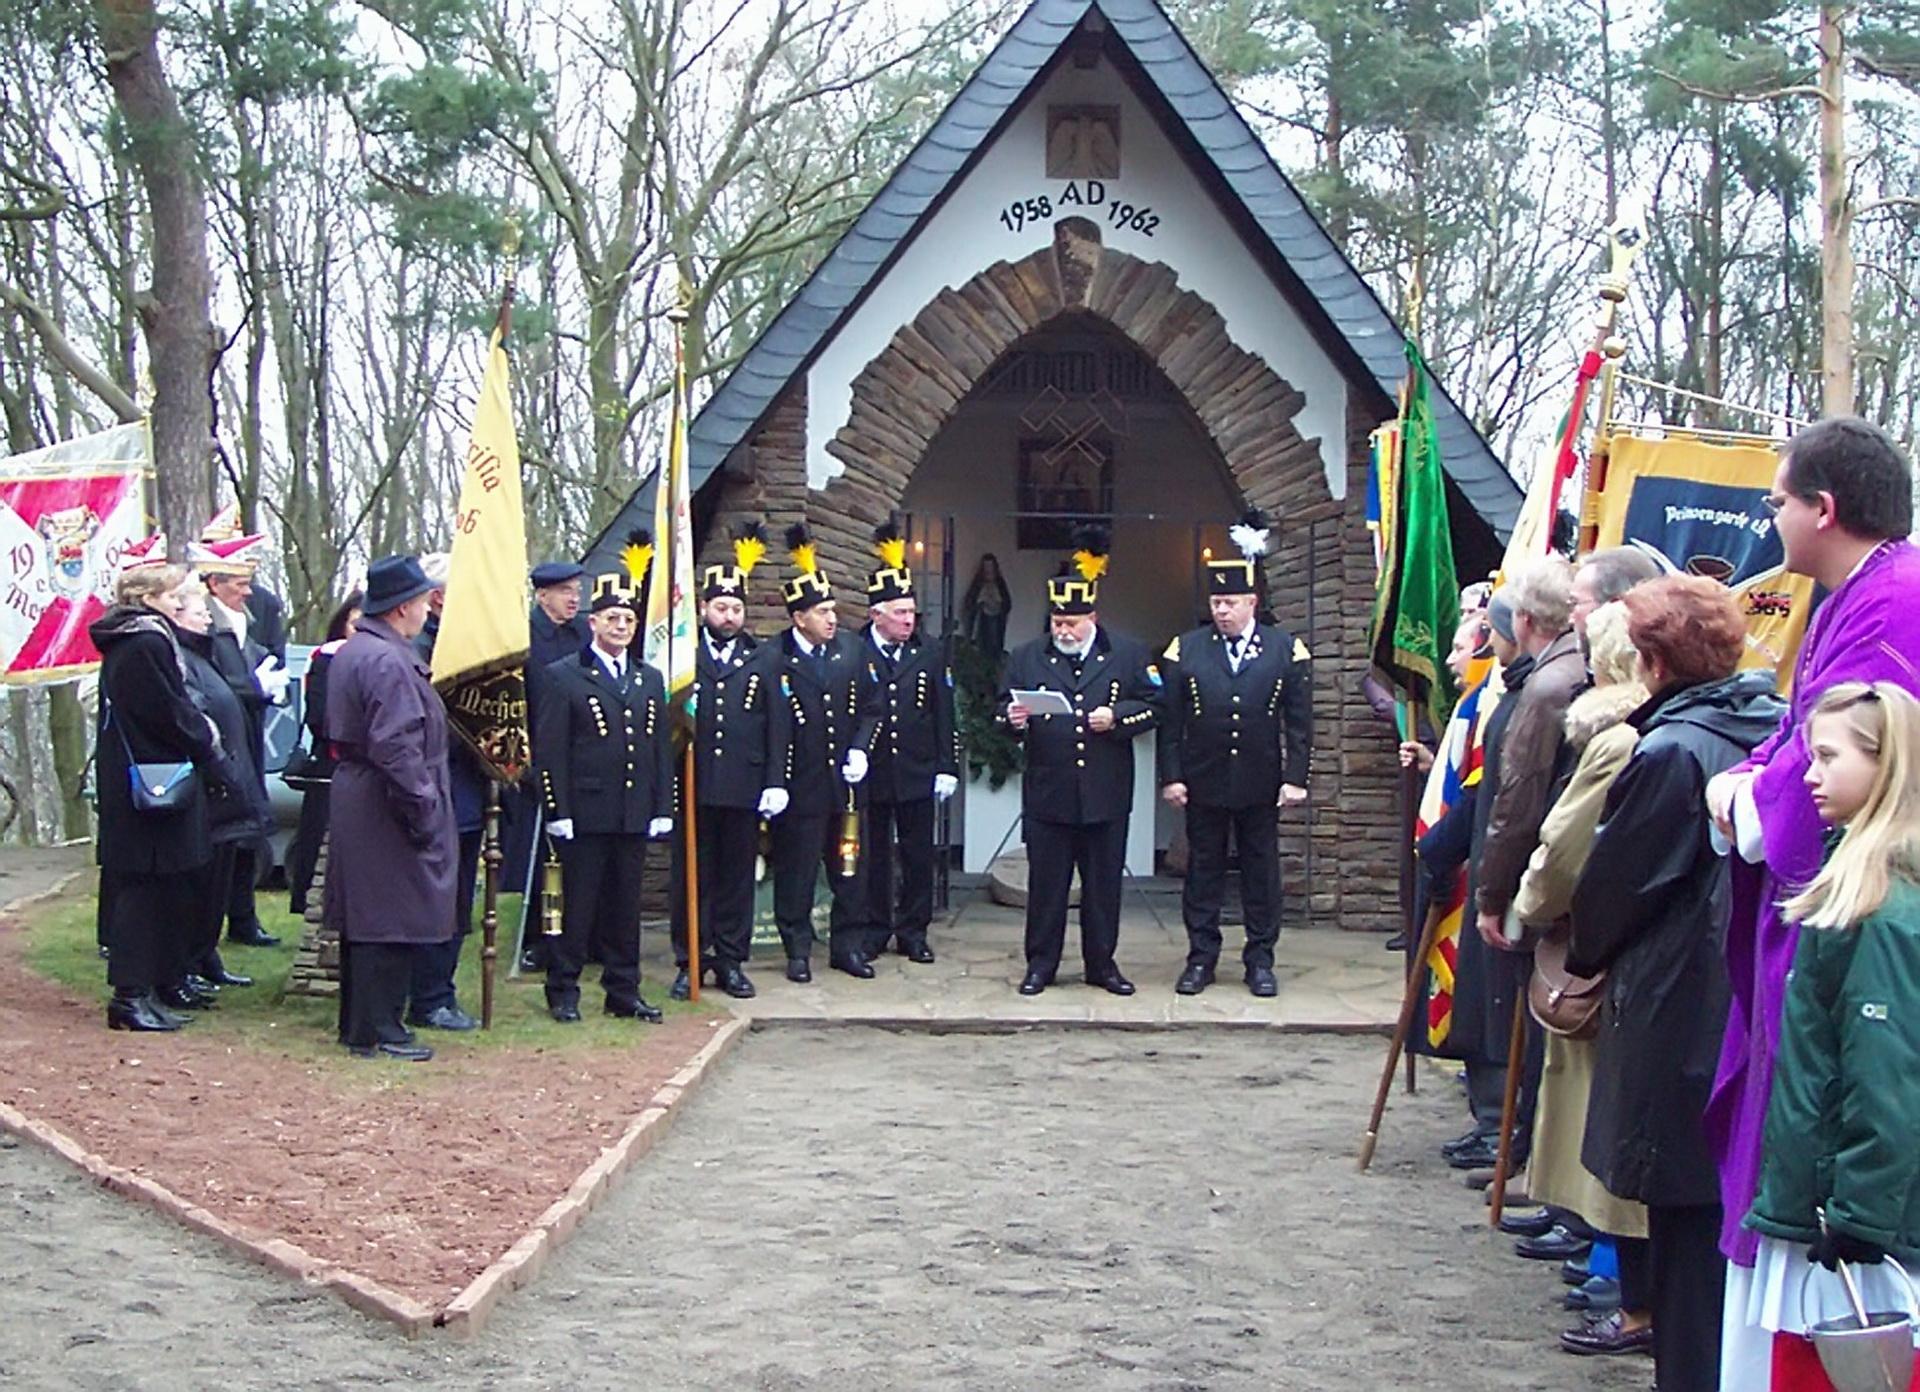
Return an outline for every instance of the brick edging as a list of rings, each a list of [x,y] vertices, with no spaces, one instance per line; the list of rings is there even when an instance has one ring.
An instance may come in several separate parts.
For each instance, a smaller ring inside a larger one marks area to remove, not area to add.
[[[651,1097],[620,1138],[584,1170],[562,1198],[549,1207],[517,1242],[483,1271],[433,1318],[433,1323],[460,1337],[470,1337],[482,1328],[502,1296],[533,1281],[557,1249],[571,1237],[586,1214],[608,1196],[613,1181],[651,1150],[671,1123],[675,1110],[747,1032],[749,1022],[736,1017],[719,1024],[713,1037]]]

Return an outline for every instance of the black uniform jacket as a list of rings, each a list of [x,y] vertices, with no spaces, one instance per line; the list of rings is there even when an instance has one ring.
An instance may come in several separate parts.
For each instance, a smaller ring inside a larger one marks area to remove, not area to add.
[[[1281,783],[1306,786],[1311,748],[1311,687],[1308,649],[1283,627],[1256,623],[1249,636],[1238,673],[1231,670],[1225,641],[1211,625],[1177,637],[1165,651],[1163,728],[1158,745],[1161,783],[1185,782],[1193,803],[1229,808],[1275,803]]]
[[[774,668],[778,644],[762,643],[743,631],[734,638],[727,662],[715,663],[704,633],[698,641],[695,684],[696,734],[695,784],[697,805],[743,809],[755,809],[764,788],[785,787],[789,720],[780,717],[779,677]]]
[[[550,665],[542,675],[543,696],[534,721],[534,754],[548,821],[572,819],[576,834],[645,834],[650,820],[672,814],[672,734],[661,675],[632,652],[627,653],[627,680],[624,694],[590,649]]]
[[[1018,648],[1008,657],[998,709],[1002,722],[1014,689],[1059,691],[1075,707],[1075,715],[1033,716],[1024,734],[1023,815],[1029,819],[1069,825],[1088,825],[1127,818],[1132,806],[1134,765],[1133,738],[1154,728],[1159,719],[1160,674],[1143,645],[1100,627],[1077,678],[1070,661],[1044,636]],[[1114,709],[1115,725],[1101,734],[1088,729],[1087,716],[1102,705]]]
[[[861,637],[861,650],[866,659],[865,679],[880,710],[871,747],[872,768],[867,781],[872,800],[885,805],[931,799],[935,774],[958,775],[960,752],[954,709],[952,669],[941,646],[916,634],[902,646],[897,660],[890,664],[880,650],[870,626]]]
[[[872,752],[880,708],[877,689],[865,680],[865,655],[860,637],[842,630],[819,655],[803,655],[791,630],[775,642],[770,670],[778,676],[780,703],[776,720],[787,727],[771,739],[786,741],[785,783],[790,795],[789,812],[805,815],[844,811],[848,804],[847,788],[839,773],[849,748]],[[865,806],[865,783],[854,788],[856,806]]]

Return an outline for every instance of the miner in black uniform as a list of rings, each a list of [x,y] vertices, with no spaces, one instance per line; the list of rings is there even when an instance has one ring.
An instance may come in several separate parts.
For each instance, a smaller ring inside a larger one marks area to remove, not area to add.
[[[534,747],[548,834],[559,844],[565,897],[562,935],[550,942],[545,996],[553,1019],[579,1021],[579,978],[591,947],[600,962],[607,1014],[658,1022],[662,1013],[639,995],[639,917],[646,842],[671,831],[672,787],[671,734],[662,677],[630,649],[639,625],[644,585],[652,550],[645,533],[634,533],[622,556],[627,571],[595,577],[589,622],[592,640],[580,654],[557,661],[544,671],[534,729]]]
[[[785,784],[787,719],[775,719],[779,698],[778,672],[772,669],[779,645],[759,643],[745,628],[749,576],[767,549],[760,524],[746,523],[733,536],[734,564],[705,567],[701,582],[702,630],[696,657],[695,700],[695,820],[701,966],[730,997],[751,998],[756,990],[742,968],[749,955],[753,924],[754,870],[761,817],[777,817],[788,805]],[[674,839],[675,888],[672,923],[678,973],[669,995],[686,1000],[691,988],[685,917],[685,833]]]
[[[1159,744],[1161,793],[1168,804],[1185,809],[1190,858],[1181,901],[1190,950],[1175,991],[1196,995],[1213,982],[1222,942],[1220,918],[1226,880],[1229,834],[1238,848],[1246,939],[1243,956],[1246,985],[1259,998],[1278,994],[1273,964],[1280,905],[1280,872],[1277,842],[1279,807],[1305,802],[1311,740],[1311,691],[1308,649],[1284,628],[1257,621],[1258,570],[1267,547],[1267,519],[1255,511],[1230,530],[1242,557],[1206,562],[1212,624],[1175,638],[1165,651],[1164,726]]]
[[[1098,625],[1097,582],[1106,569],[1105,532],[1084,528],[1072,572],[1049,580],[1050,632],[1011,653],[1003,677],[999,718],[1023,735],[1025,759],[1021,810],[1028,862],[1024,995],[1037,995],[1054,981],[1062,954],[1071,880],[1077,867],[1081,881],[1080,922],[1086,981],[1119,996],[1135,991],[1115,963],[1126,840],[1133,793],[1134,739],[1156,726],[1159,675],[1144,646]],[[1020,690],[1058,692],[1071,708],[1071,714],[1041,714],[1014,699]]]
[[[534,567],[530,575],[534,596],[529,626],[530,652],[526,664],[529,729],[537,722],[538,687],[548,668],[562,659],[576,657],[592,641],[586,617],[580,611],[584,567],[569,561],[546,561]],[[504,791],[501,885],[509,893],[529,884],[529,865],[534,859],[541,803],[530,774],[524,784]],[[519,969],[532,974],[546,970],[544,939],[538,935],[541,904],[540,878],[534,875],[523,911],[524,921],[535,927],[524,944]]]
[[[782,589],[793,626],[778,642],[772,668],[780,684],[781,716],[788,726],[785,780],[790,800],[785,812],[770,823],[770,854],[776,919],[788,960],[788,980],[809,982],[814,888],[824,862],[832,894],[829,952],[831,966],[864,980],[874,976],[866,887],[868,854],[863,846],[865,789],[876,722],[875,689],[865,681],[865,661],[860,639],[840,632],[831,584],[818,567],[814,545],[803,523],[785,534],[797,574]]]
[[[917,602],[898,524],[890,520],[874,530],[874,543],[882,565],[870,574],[866,588],[870,619],[862,645],[868,683],[875,695],[879,718],[866,785],[869,805],[869,898],[874,954],[884,951],[892,938],[910,961],[926,964],[936,961],[927,937],[933,910],[936,804],[952,797],[958,786],[959,752],[951,668],[942,648],[917,633]],[[896,846],[900,865],[897,900],[894,858]]]

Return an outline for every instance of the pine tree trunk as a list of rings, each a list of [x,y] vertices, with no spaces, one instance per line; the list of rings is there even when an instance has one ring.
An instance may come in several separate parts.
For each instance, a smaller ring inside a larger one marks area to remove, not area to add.
[[[91,812],[85,792],[84,778],[90,743],[87,713],[80,700],[78,682],[63,682],[50,687],[48,716],[55,777],[59,795],[60,818],[63,835],[70,842],[92,836]]]
[[[215,345],[209,310],[211,279],[206,246],[207,207],[196,163],[195,142],[162,63],[158,43],[159,20],[152,0],[96,0],[94,9],[109,82],[126,125],[129,145],[147,198],[151,224],[152,287],[141,297],[140,316],[150,352],[154,390],[152,422],[160,518],[176,555],[199,533],[212,510],[210,482],[212,412],[209,379]]]
[[[1846,169],[1845,47],[1844,10],[1840,4],[1826,3],[1821,5],[1819,30],[1821,110],[1820,116],[1819,175],[1822,215],[1822,371],[1823,411],[1827,416],[1851,414],[1855,411],[1853,311],[1855,266],[1850,241],[1851,210]]]

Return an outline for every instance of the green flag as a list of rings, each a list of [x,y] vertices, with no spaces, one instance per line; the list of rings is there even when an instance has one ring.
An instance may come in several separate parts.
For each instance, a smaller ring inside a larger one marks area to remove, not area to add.
[[[1443,730],[1458,693],[1445,662],[1459,618],[1459,590],[1453,558],[1444,478],[1429,396],[1429,374],[1417,347],[1410,338],[1406,344],[1408,374],[1398,440],[1400,458],[1385,478],[1394,495],[1384,514],[1393,520],[1383,545],[1372,622],[1372,661],[1426,702],[1434,731]]]

